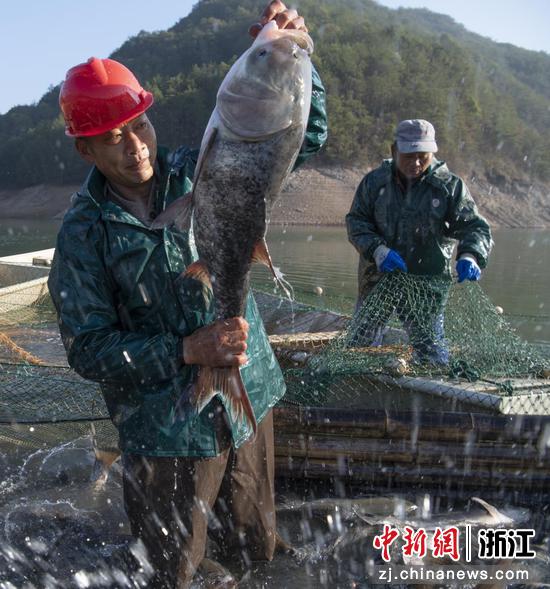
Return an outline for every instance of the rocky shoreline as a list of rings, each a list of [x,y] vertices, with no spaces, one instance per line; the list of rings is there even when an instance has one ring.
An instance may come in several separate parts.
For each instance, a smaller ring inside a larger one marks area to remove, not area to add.
[[[305,168],[297,170],[292,176],[287,187],[275,205],[270,222],[278,224],[315,225],[342,225],[346,214],[349,210],[356,188],[363,177],[371,169],[347,168]],[[530,183],[523,179],[499,177],[483,178],[472,175],[463,175],[465,180],[481,212],[494,227],[521,228],[550,228],[550,184]]]
[[[271,222],[275,224],[337,226],[343,225],[357,186],[368,169],[337,167],[312,168],[304,167],[292,174],[288,185],[272,211]],[[550,185],[529,182],[523,179],[506,178],[502,176],[483,178],[465,175],[465,179],[481,211],[495,227],[536,228],[550,228]],[[2,218],[35,219],[49,219],[60,218],[69,205],[70,196],[79,187],[38,185],[20,190],[0,190],[0,214]]]

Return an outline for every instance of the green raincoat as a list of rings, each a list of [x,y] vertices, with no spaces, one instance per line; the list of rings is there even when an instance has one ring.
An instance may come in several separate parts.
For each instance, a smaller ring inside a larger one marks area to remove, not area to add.
[[[458,240],[457,257],[463,254],[472,254],[481,268],[485,268],[492,245],[492,240],[489,225],[479,213],[468,189],[462,179],[451,173],[444,162],[434,159],[429,169],[405,192],[398,185],[393,160],[385,160],[380,167],[367,174],[358,186],[350,211],[346,217],[348,237],[360,254],[359,277],[360,299],[364,296],[379,275],[373,259],[374,250],[380,245],[384,245],[398,252],[406,263],[410,273],[422,275],[442,275],[451,276],[451,261],[455,240]]]
[[[201,414],[182,421],[174,420],[175,404],[193,377],[196,367],[183,365],[181,338],[213,320],[213,307],[209,292],[193,279],[175,280],[198,257],[191,235],[171,227],[153,231],[118,205],[104,198],[105,177],[94,166],[80,191],[74,195],[60,231],[48,284],[59,318],[59,327],[70,365],[84,378],[99,382],[111,417],[119,432],[119,444],[122,451],[153,456],[212,457],[219,453],[211,412],[208,406]],[[247,354],[251,360],[241,371],[258,423],[283,395],[285,390],[282,374],[272,351],[254,300],[250,294],[247,305],[246,318],[250,325]],[[198,152],[182,147],[172,153],[160,147],[157,155],[158,177],[155,207],[159,213],[177,198],[190,191]],[[306,136],[296,165],[320,149],[326,139],[327,132],[324,89],[318,75],[314,72],[312,101]],[[239,446],[251,435],[247,424],[231,423],[234,445]]]

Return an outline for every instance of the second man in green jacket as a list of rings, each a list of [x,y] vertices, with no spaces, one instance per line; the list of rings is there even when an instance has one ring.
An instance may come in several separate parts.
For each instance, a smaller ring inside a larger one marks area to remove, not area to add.
[[[480,214],[463,180],[449,171],[445,163],[436,159],[434,153],[438,150],[433,126],[427,120],[403,120],[397,127],[392,152],[392,158],[365,176],[358,187],[350,211],[346,217],[348,237],[360,255],[358,276],[359,288],[357,307],[358,312],[366,297],[384,273],[403,272],[430,277],[441,277],[440,284],[451,284],[451,258],[456,243],[458,281],[479,279],[488,259],[493,244],[489,224]],[[409,333],[417,361],[445,365],[449,360],[449,352],[444,340],[443,314],[448,288],[433,289],[434,301],[417,301],[426,311],[421,323],[409,320],[410,311],[404,301],[397,303],[393,308]],[[381,343],[386,321],[378,321],[379,325],[365,330],[366,341],[354,342],[359,345],[376,345]]]

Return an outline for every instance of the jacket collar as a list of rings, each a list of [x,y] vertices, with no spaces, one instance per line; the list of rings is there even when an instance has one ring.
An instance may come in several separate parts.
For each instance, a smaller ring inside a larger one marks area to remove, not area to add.
[[[445,162],[434,158],[434,159],[428,173],[425,177],[425,181],[431,184],[437,188],[441,189],[449,193],[450,191],[448,187],[450,181],[453,177]]]

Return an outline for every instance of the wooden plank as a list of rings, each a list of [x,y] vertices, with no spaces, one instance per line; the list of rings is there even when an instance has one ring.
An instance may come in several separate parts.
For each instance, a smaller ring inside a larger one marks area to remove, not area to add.
[[[347,444],[342,444],[341,439],[336,437],[318,437],[305,434],[298,436],[283,436],[279,434],[276,439],[275,450],[276,455],[287,455],[298,457],[307,457],[338,461],[344,459],[379,463],[396,461],[403,462],[414,462],[416,454],[412,442],[405,440],[387,440],[360,438],[353,441],[349,440]]]
[[[372,412],[360,412],[360,416],[353,412],[344,410],[295,406],[291,407],[274,407],[274,420],[276,432],[280,430],[301,433],[307,431],[332,432],[343,437],[380,437],[387,434],[386,414],[384,411]]]
[[[453,462],[455,467],[466,465],[473,470],[484,467],[491,467],[495,465],[523,470],[532,468],[550,471],[550,454],[546,451],[542,456],[536,448],[530,445],[517,445],[513,448],[506,444],[472,444],[467,447],[448,444],[440,444],[435,446],[430,442],[419,442],[416,446],[416,464],[444,463],[450,466]]]
[[[274,409],[275,429],[290,432],[326,433],[328,435],[341,435],[343,439],[350,437],[373,437],[410,438],[412,434],[419,440],[451,440],[504,441],[509,444],[527,442],[537,445],[542,444],[550,431],[550,416],[510,416],[464,412],[408,412],[395,412],[384,410],[372,410],[366,411],[329,408],[310,408],[298,406],[281,406]]]
[[[415,443],[403,440],[396,441],[388,440],[359,439],[344,445],[337,439],[320,439],[307,435],[297,437],[293,436],[289,437],[278,436],[275,447],[275,455],[280,456],[323,460],[328,463],[340,464],[346,462],[377,464],[382,468],[394,464],[416,464],[420,467],[435,465],[440,465],[445,468],[473,472],[497,467],[501,471],[505,469],[524,472],[550,472],[550,457],[547,452],[543,457],[538,453],[537,449],[529,446],[515,449],[512,453],[509,446],[474,445],[467,449],[461,445],[434,446],[430,443]]]

